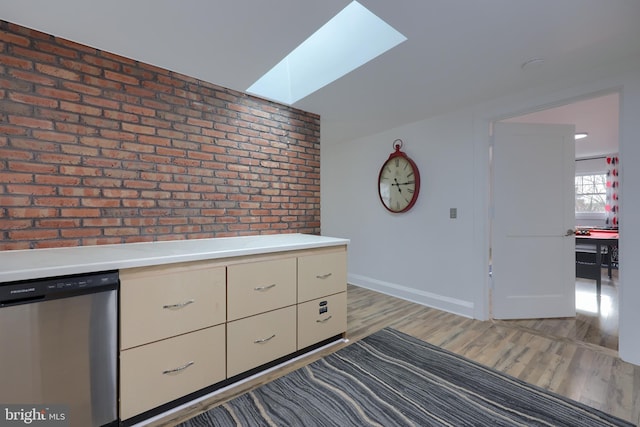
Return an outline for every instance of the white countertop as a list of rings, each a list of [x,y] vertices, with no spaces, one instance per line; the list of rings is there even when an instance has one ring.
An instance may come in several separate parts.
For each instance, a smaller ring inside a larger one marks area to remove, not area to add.
[[[120,269],[199,260],[213,259],[332,246],[348,245],[348,239],[302,234],[278,234],[220,238],[184,240],[107,245],[69,247],[61,248],[4,251],[0,251],[0,283],[5,282]]]

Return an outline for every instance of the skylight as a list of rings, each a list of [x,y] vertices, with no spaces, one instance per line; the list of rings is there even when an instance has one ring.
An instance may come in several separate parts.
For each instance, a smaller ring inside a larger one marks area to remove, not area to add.
[[[408,39],[356,1],[353,1],[296,48],[268,72],[246,90],[250,93],[287,104],[292,104],[352,71]]]

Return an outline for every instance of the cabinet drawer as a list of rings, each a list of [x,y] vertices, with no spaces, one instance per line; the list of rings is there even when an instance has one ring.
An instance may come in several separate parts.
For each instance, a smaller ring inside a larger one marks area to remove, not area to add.
[[[272,260],[233,265],[228,267],[228,283],[227,292],[228,298],[227,317],[230,321],[291,305],[296,303],[296,259],[291,257],[286,259]]]
[[[346,291],[347,275],[347,264],[346,251],[341,251],[337,252],[330,252],[301,256],[298,259],[298,302],[308,301],[328,295],[341,292]]]
[[[227,324],[227,377],[231,377],[296,351],[296,306],[292,306],[231,322]]]
[[[208,267],[205,262],[174,267],[162,267],[138,270],[125,270],[120,273],[121,284],[120,301],[120,348],[125,349],[226,322],[225,267]]]
[[[225,328],[223,324],[213,327],[124,351],[120,353],[120,416],[123,420],[218,382],[225,380]]]
[[[298,305],[298,349],[302,349],[328,338],[335,336],[346,331],[347,325],[347,293],[344,292],[323,298],[306,302]]]

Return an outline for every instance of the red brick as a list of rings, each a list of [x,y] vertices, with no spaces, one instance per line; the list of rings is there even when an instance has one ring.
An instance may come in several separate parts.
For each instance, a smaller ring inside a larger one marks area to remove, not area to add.
[[[54,128],[58,131],[72,134],[81,135],[95,135],[99,132],[97,129],[87,126],[80,125],[72,123],[56,123]]]
[[[151,81],[144,81],[141,83],[142,87],[146,88],[154,92],[155,93],[162,93],[169,94],[173,93],[173,88],[170,86],[165,84],[161,84]]]
[[[112,208],[116,208],[122,205],[120,200],[112,199],[107,199],[101,198],[97,199],[87,198],[83,198],[81,204],[83,207],[87,207]]]
[[[34,129],[32,132],[33,137],[37,139],[54,142],[69,143],[74,143],[78,139],[74,135],[64,134],[52,131],[42,131]]]
[[[41,85],[55,86],[56,80],[39,74],[18,70],[13,69],[15,70],[10,70],[9,74],[14,78],[22,80],[26,82],[35,83]]]
[[[80,205],[79,199],[70,198],[66,197],[35,197],[34,200],[34,206],[67,207],[75,207]]]
[[[87,217],[100,217],[100,209],[84,208],[66,208],[61,210],[61,217],[69,218],[70,217],[86,218]]]
[[[42,51],[51,53],[57,56],[61,56],[69,58],[76,58],[79,56],[77,51],[74,49],[70,49],[62,47],[58,45],[44,42],[37,41],[35,44],[36,48]]]
[[[156,109],[144,107],[136,105],[124,104],[123,104],[122,109],[124,112],[128,112],[137,115],[141,115],[153,117],[156,113]]]
[[[80,83],[69,81],[65,81],[61,83],[63,87],[71,91],[93,96],[98,96],[102,93],[102,89],[90,86]]]
[[[36,70],[44,74],[63,79],[67,80],[80,81],[81,77],[78,73],[62,68],[50,65],[44,64],[36,64]]]
[[[108,70],[104,70],[104,77],[108,79],[118,81],[127,84],[135,86],[139,84],[138,78],[128,75]]]
[[[82,122],[88,125],[101,129],[109,128],[117,131],[120,127],[120,123],[116,120],[110,120],[99,117],[90,116],[84,115],[82,118]]]
[[[47,175],[39,174],[35,176],[35,183],[40,184],[44,184],[58,186],[76,186],[80,185],[81,181],[80,177],[63,176],[57,175]]]
[[[97,77],[85,75],[82,81],[84,84],[97,87],[103,89],[111,89],[119,91],[123,90],[122,89],[122,84],[118,82],[114,81],[107,80]]]
[[[135,190],[117,189],[104,189],[102,193],[104,197],[119,198],[135,198],[139,197],[139,192]]]
[[[4,159],[29,160],[34,157],[32,153],[24,151],[4,149],[0,149],[0,159]]]
[[[102,58],[96,55],[83,55],[82,57],[83,61],[96,66],[100,68],[114,70],[120,70],[122,65],[117,62],[108,59]]]
[[[59,230],[43,229],[38,229],[34,230],[25,230],[9,231],[9,239],[16,240],[33,240],[54,239],[59,237]]]
[[[156,224],[157,220],[154,218],[125,218],[124,221],[124,225],[127,226],[133,226],[137,227],[144,226],[151,226]]]
[[[83,219],[81,224],[85,227],[95,227],[118,226],[122,225],[122,219],[118,218],[98,218],[96,219]]]
[[[22,180],[19,176],[26,174],[15,174],[14,180],[11,179],[11,172],[4,173],[0,173],[1,178],[0,182],[32,182],[33,178],[32,174],[54,173],[58,171],[55,165],[28,162],[9,162],[8,169],[14,172],[25,172],[32,178],[27,181]]]
[[[48,218],[57,216],[57,209],[51,208],[40,208],[31,207],[27,208],[12,208],[8,209],[9,217],[12,218]]]
[[[30,242],[26,241],[17,242],[11,241],[9,241],[5,243],[0,243],[0,250],[4,251],[11,250],[22,250],[31,249],[31,247]]]
[[[186,119],[188,124],[200,127],[209,128],[213,128],[214,123],[212,121],[193,118],[189,117],[191,118]]]
[[[51,228],[55,228],[59,229],[66,228],[75,228],[80,226],[80,219],[63,219],[55,218],[51,219],[49,218],[47,219],[42,219],[36,220],[36,227]],[[64,237],[64,229],[62,234]]]
[[[30,46],[31,40],[27,37],[26,37],[5,31],[0,31],[0,40],[6,42],[10,44],[26,47]]]
[[[84,95],[82,99],[84,103],[108,109],[112,109],[115,110],[119,108],[120,103],[115,101],[110,100],[103,98]]]
[[[42,119],[49,119],[55,122],[78,123],[80,120],[80,115],[75,113],[64,111],[57,109],[38,109],[38,117]]]
[[[81,156],[76,156],[57,153],[41,153],[36,156],[37,159],[42,162],[58,165],[78,165],[81,161]],[[47,172],[54,172],[54,170],[51,170]],[[59,170],[62,172],[62,169]]]
[[[121,141],[133,141],[137,138],[135,135],[127,132],[114,131],[109,129],[100,129],[100,135],[105,138]]]
[[[135,123],[139,122],[138,116],[133,114],[118,111],[106,110],[104,112],[104,116],[109,119],[113,119],[121,122],[124,121]]]
[[[78,104],[67,102],[61,102],[59,107],[63,110],[80,114],[87,115],[100,116],[102,113],[102,109],[84,104]]]
[[[155,97],[155,92],[152,90],[142,88],[139,86],[125,86],[124,91],[125,89],[126,93],[137,97],[142,97],[151,98]]]
[[[172,127],[172,123],[165,120],[158,119],[149,117],[141,117],[140,119],[140,123],[144,125],[156,128],[163,128],[167,129]]]
[[[0,196],[0,206],[4,207],[15,206],[23,206],[29,204],[30,198],[29,196]]]
[[[18,68],[24,70],[33,70],[33,62],[30,60],[13,56],[2,54],[4,55],[0,55],[0,63],[7,67]]]
[[[154,200],[131,199],[126,199],[122,200],[122,202],[123,207],[140,208],[153,208],[157,206],[157,202]]]
[[[102,230],[99,228],[71,228],[69,229],[61,229],[61,236],[65,238],[84,237],[94,237],[102,235]]]
[[[100,153],[98,149],[79,145],[62,144],[60,147],[62,153],[73,155],[77,155],[89,157],[97,157]]]
[[[86,64],[87,63],[72,60],[64,59],[60,59],[60,65],[61,65],[70,70],[76,71],[80,73],[93,75],[94,76],[100,76],[102,72],[100,68]]]
[[[84,176],[100,176],[103,174],[100,170],[93,168],[78,166],[73,166],[61,165],[59,170],[61,174],[67,175]]]
[[[154,127],[138,125],[127,123],[122,123],[122,130],[124,131],[141,134],[154,135],[156,134],[156,130]]]

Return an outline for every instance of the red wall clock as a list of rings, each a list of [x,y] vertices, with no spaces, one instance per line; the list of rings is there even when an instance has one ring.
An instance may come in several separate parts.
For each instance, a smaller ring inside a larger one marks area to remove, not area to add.
[[[418,197],[420,186],[420,176],[418,168],[413,160],[408,157],[401,149],[403,144],[402,140],[397,139],[392,143],[395,150],[383,164],[378,177],[378,190],[380,199],[384,207],[389,211],[395,213],[400,213],[405,212],[412,208]]]

